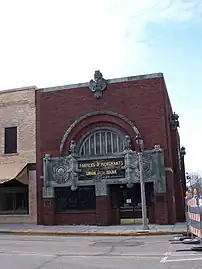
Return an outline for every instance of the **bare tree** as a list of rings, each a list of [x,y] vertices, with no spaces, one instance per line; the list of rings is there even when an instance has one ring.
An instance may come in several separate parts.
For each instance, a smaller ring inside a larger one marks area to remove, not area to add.
[[[188,188],[193,190],[195,187],[201,194],[202,188],[202,175],[200,173],[196,172],[189,172],[191,173],[186,173],[186,183]]]

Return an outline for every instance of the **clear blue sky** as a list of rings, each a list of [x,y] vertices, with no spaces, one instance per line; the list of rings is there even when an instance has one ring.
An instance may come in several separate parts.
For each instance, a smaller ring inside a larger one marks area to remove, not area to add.
[[[148,43],[149,43],[153,51],[152,60],[152,64],[154,69],[163,71],[164,72],[168,87],[172,101],[172,103],[178,105],[179,103],[184,106],[189,106],[191,105],[198,106],[202,104],[202,92],[201,88],[202,76],[202,23],[195,23],[188,21],[190,22],[176,23],[169,22],[162,25],[154,24],[148,25],[147,30]]]
[[[202,170],[202,163],[200,153],[202,150],[202,144],[201,140],[202,134],[202,125],[201,121],[202,115],[202,23],[189,21],[177,23],[170,21],[161,25],[153,23],[147,26],[147,34],[148,42],[151,47],[152,53],[152,67],[156,70],[162,71],[164,73],[169,93],[173,108],[180,117],[181,128],[179,129],[182,143],[187,149],[186,161],[188,170]]]
[[[181,142],[187,149],[186,163],[187,171],[194,172],[202,169],[201,153],[202,149],[201,139],[202,135],[202,127],[201,123],[202,111],[201,105],[202,101],[201,85],[202,79],[202,55],[201,51],[202,45],[202,0],[101,0],[46,0],[1,0],[0,5],[0,33],[1,37],[0,48],[0,90],[3,89],[34,85],[41,87],[53,86],[88,81],[92,78],[95,69],[100,69],[106,79],[127,76],[159,72],[163,72],[166,80],[167,86],[174,110],[180,117],[180,126]]]

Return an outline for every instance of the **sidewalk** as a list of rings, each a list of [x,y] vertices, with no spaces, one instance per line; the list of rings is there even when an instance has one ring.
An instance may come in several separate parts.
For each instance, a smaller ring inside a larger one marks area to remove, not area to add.
[[[100,226],[78,225],[52,226],[46,226],[30,224],[0,224],[0,234],[7,234],[30,235],[64,235],[62,236],[69,235],[80,235],[103,236],[127,236],[150,235],[158,235],[177,234],[181,234],[186,232],[186,223],[178,223],[174,225],[157,225],[153,224],[149,225],[150,229],[149,231],[142,230],[142,226],[138,224],[130,225],[105,226]]]

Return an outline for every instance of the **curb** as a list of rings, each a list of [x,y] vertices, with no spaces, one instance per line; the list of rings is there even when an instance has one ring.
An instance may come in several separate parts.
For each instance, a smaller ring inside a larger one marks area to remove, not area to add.
[[[0,234],[22,235],[30,235],[53,236],[149,236],[168,235],[177,235],[182,234],[187,231],[181,230],[183,231],[153,231],[143,232],[145,231],[139,232],[71,232],[55,231],[57,232],[51,231],[32,231],[21,230],[17,231],[0,231]]]

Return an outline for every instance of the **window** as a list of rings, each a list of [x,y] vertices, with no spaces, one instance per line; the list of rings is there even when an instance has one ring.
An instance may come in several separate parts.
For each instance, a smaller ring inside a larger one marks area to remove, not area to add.
[[[0,210],[0,214],[15,214],[19,215],[24,214],[28,214],[28,188],[23,188],[20,190],[17,188],[14,190],[7,188],[3,188],[2,190],[1,188]]]
[[[5,128],[5,144],[4,153],[7,154],[17,153],[17,127],[7,127],[9,128]]]
[[[120,134],[115,131],[108,130],[102,129],[103,130],[95,131],[92,133],[85,139],[81,145],[80,150],[80,156],[98,156],[111,155],[114,153],[123,152],[124,148],[124,135]]]
[[[95,187],[93,186],[81,186],[75,191],[71,191],[70,187],[61,187],[55,188],[56,204],[56,212],[63,212],[73,210],[95,210],[96,208],[96,204]]]
[[[19,210],[19,212],[23,211],[27,211],[28,209],[28,199],[27,201],[28,196],[27,193],[9,193],[5,194],[5,206],[4,210],[7,211],[12,211],[17,213]]]

